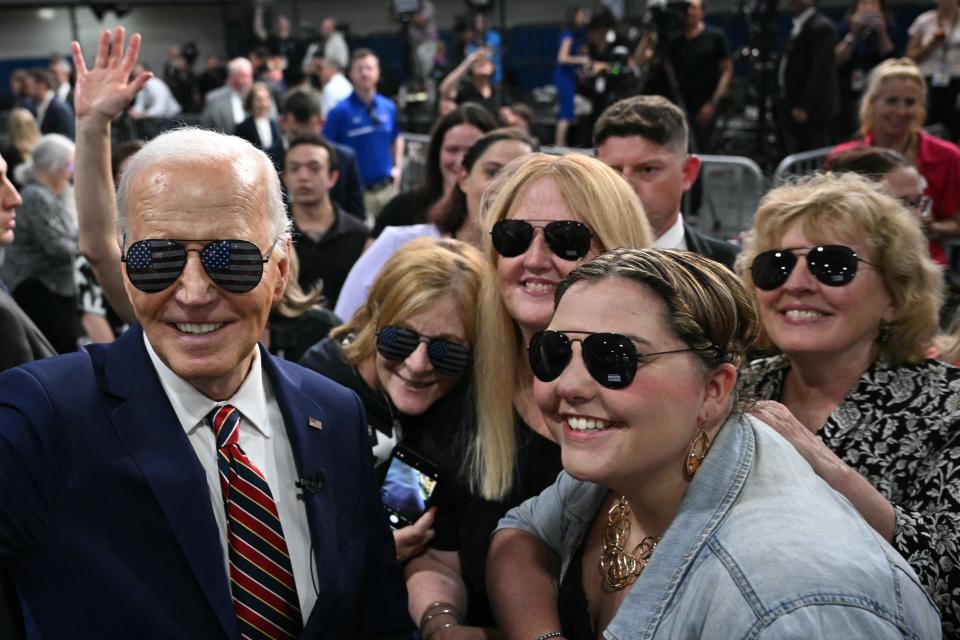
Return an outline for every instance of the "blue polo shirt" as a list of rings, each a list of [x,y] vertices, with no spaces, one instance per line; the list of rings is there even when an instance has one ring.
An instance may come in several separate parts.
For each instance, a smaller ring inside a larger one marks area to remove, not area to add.
[[[330,140],[350,147],[355,151],[361,179],[364,185],[368,186],[391,178],[391,171],[394,165],[393,158],[393,144],[399,134],[396,105],[393,101],[379,94],[375,94],[373,103],[368,105],[354,92],[329,112],[323,130],[324,136]]]

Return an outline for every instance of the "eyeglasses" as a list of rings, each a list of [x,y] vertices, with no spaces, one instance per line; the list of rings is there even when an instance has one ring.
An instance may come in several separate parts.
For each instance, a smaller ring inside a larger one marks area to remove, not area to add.
[[[231,293],[244,293],[253,290],[261,281],[264,263],[268,262],[275,246],[275,240],[266,256],[262,256],[258,247],[251,242],[243,240],[198,240],[189,242],[204,242],[202,249],[187,249],[181,241],[164,239],[145,239],[133,243],[120,260],[126,263],[127,276],[136,288],[147,293],[160,292],[175,283],[185,268],[188,252],[197,252],[206,273],[217,286]]]
[[[798,261],[796,251],[807,250],[805,256],[809,272],[822,284],[833,287],[845,286],[853,280],[858,270],[858,263],[872,264],[858,257],[857,253],[849,247],[841,245],[821,245],[823,246],[785,248],[768,251],[757,255],[751,266],[751,273],[754,283],[759,289],[767,291],[775,289],[783,285],[788,279]]]
[[[922,219],[929,218],[931,211],[933,202],[931,196],[923,195],[914,198],[902,197],[899,200],[904,206],[918,215]]]
[[[410,329],[400,326],[390,325],[379,330],[377,334],[377,352],[385,358],[395,361],[402,361],[406,359],[418,348],[420,343],[427,343],[427,355],[429,360],[438,373],[448,376],[456,376],[462,374],[466,369],[470,359],[470,351],[468,347],[446,339],[425,337]]]
[[[562,259],[572,261],[581,259],[589,252],[592,236],[589,228],[581,222],[569,220],[565,221],[551,221],[511,219],[503,219],[494,224],[491,232],[493,247],[503,257],[516,257],[527,251],[533,240],[535,227],[532,223],[547,223],[542,226],[545,241],[553,253]]]
[[[642,354],[638,353],[631,339],[623,335],[614,333],[570,332],[543,330],[532,336],[528,352],[532,371],[535,377],[543,382],[554,381],[572,361],[572,342],[581,342],[581,356],[588,372],[601,385],[610,389],[621,389],[630,385],[635,376],[637,369],[654,356],[694,351],[690,348]],[[586,334],[584,339],[570,339],[566,333]]]

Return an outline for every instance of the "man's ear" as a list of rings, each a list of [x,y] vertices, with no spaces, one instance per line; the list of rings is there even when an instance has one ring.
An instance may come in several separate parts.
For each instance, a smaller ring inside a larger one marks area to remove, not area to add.
[[[692,153],[685,159],[682,167],[683,179],[683,191],[689,190],[697,178],[701,164],[700,158]]]
[[[328,172],[330,183],[328,188],[333,188],[339,180],[340,175],[338,170],[333,169]]]
[[[275,286],[272,299],[272,305],[278,304],[282,299],[288,282],[289,276],[290,255],[293,250],[291,238],[287,237],[284,241],[284,254],[277,262],[277,267],[280,275]]]

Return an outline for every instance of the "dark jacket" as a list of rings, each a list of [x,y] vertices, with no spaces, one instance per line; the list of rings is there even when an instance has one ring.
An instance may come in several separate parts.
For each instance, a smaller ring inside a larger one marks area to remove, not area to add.
[[[684,223],[685,240],[690,251],[712,259],[723,264],[732,271],[734,262],[741,248],[728,242],[711,237],[696,230]]]
[[[806,112],[810,123],[830,126],[839,108],[837,73],[835,60],[836,30],[832,21],[818,10],[807,21],[798,35],[789,42],[785,55],[786,59],[783,80],[783,95],[785,111],[798,107]]]

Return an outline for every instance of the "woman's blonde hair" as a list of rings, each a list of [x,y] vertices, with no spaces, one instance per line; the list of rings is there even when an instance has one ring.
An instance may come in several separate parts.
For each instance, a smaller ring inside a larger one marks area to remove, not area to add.
[[[452,239],[419,238],[404,245],[385,263],[371,286],[367,300],[354,314],[351,319],[331,332],[333,339],[341,339],[352,334],[353,340],[342,347],[342,354],[354,368],[376,356],[376,335],[379,329],[388,325],[402,323],[408,318],[425,310],[442,296],[451,296],[456,302],[470,345],[475,343],[476,300],[486,264],[480,251],[468,244]]]
[[[518,374],[524,349],[519,329],[503,303],[494,267],[499,258],[492,245],[489,234],[484,232],[484,250],[490,266],[480,290],[474,365],[474,382],[477,426],[470,451],[468,472],[471,488],[488,500],[503,499],[513,486],[516,446],[513,398],[520,381]],[[509,216],[530,188],[542,180],[550,179],[571,213],[590,228],[595,248],[601,252],[618,247],[642,248],[653,245],[654,237],[639,200],[627,182],[611,168],[594,158],[579,154],[557,156],[535,153],[518,157],[501,170],[507,177],[504,182],[497,182],[498,191],[492,200],[484,199],[483,230],[488,232],[496,222]]]
[[[772,190],[762,200],[751,229],[736,263],[736,271],[755,294],[750,268],[757,254],[780,247],[781,238],[791,224],[798,223],[810,242],[824,242],[837,236],[868,249],[872,263],[892,301],[893,316],[878,334],[878,356],[895,365],[921,362],[937,331],[939,314],[943,298],[943,273],[929,256],[928,244],[914,216],[895,199],[883,193],[881,185],[853,173],[824,173],[801,179]],[[774,346],[764,333],[762,341],[765,346]],[[873,300],[864,300],[862,304],[875,304]]]
[[[923,76],[916,64],[910,58],[887,59],[876,66],[870,73],[867,88],[861,99],[859,113],[862,135],[869,135],[873,133],[875,127],[876,101],[883,89],[886,81],[893,79],[901,79],[916,82],[920,89],[919,101],[916,120],[911,124],[910,133],[911,137],[920,131],[926,119],[927,85]]]
[[[299,259],[296,251],[289,251],[287,255],[288,259],[288,281],[281,300],[274,307],[277,313],[287,318],[297,318],[313,307],[321,303],[323,299],[322,287],[316,286],[305,292],[299,283]]]
[[[8,132],[11,144],[21,156],[24,162],[31,161],[34,148],[40,139],[41,135],[36,119],[29,110],[19,107],[13,109],[10,113],[9,119]]]

